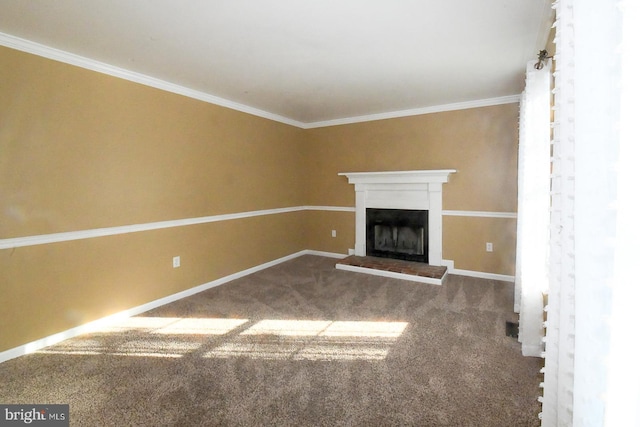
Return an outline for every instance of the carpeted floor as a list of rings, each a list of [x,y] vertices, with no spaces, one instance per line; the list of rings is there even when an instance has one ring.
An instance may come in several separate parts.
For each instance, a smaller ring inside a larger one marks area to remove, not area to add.
[[[78,337],[29,355],[0,364],[0,403],[69,403],[71,425],[158,426],[163,425],[290,426],[537,426],[541,359],[521,357],[518,341],[505,335],[505,320],[513,320],[513,284],[451,275],[442,287],[336,270],[333,258],[304,256],[134,317],[104,331]]]

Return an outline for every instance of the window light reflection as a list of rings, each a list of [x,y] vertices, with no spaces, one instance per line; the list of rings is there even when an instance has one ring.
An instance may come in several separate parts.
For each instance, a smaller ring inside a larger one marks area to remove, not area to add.
[[[217,336],[226,334],[248,322],[248,319],[206,318],[131,317],[119,321],[114,324],[98,329],[90,338],[78,338],[64,341],[56,345],[42,349],[38,353],[81,355],[105,355],[179,358],[198,349],[202,343],[202,338],[196,339],[188,337],[194,335],[198,336],[209,335]],[[124,332],[135,332],[141,335],[118,335]]]
[[[216,346],[201,356],[207,358],[221,358],[242,357],[271,360],[306,360],[321,361],[344,360],[384,360],[392,346],[408,326],[408,322],[361,321],[293,320],[269,319],[261,320],[250,326],[249,319],[132,317],[101,329],[88,337],[71,339],[38,351],[47,354],[103,355],[176,358],[198,351],[204,343],[209,346],[213,343],[207,339],[207,335],[222,337]]]
[[[157,317],[133,317],[123,320],[109,327],[100,330],[99,332],[112,332],[138,330],[145,332],[160,334],[191,334],[222,335],[227,333],[247,322],[248,319],[206,318],[189,318]]]
[[[106,339],[73,339],[61,343],[57,345],[39,350],[38,353],[53,354],[82,355],[104,355],[127,356],[151,357],[172,358],[178,358],[195,350],[200,347],[200,343],[185,340],[151,339],[136,339],[117,344],[110,344]]]
[[[363,337],[385,337],[396,338],[401,335],[408,323],[406,322],[362,321],[320,321],[298,320],[262,320],[257,323],[243,332],[242,335],[267,335],[290,336],[340,336]]]
[[[407,322],[330,321],[287,320],[262,320],[244,331],[232,340],[206,353],[205,357],[227,358],[232,357],[245,357],[275,360],[287,359],[328,361],[333,360],[382,360],[386,358],[391,347],[407,326]]]

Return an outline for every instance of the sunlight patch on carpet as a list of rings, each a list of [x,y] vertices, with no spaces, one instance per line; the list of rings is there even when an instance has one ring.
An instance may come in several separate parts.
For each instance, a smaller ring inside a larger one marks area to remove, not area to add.
[[[191,334],[214,335],[223,335],[249,321],[246,319],[208,318],[185,318],[163,317],[131,317],[108,327],[102,329],[98,332],[113,332],[137,330],[157,334]]]
[[[338,321],[288,320],[274,320],[261,320],[241,333],[231,341],[205,353],[205,357],[220,358],[245,357],[275,360],[315,360],[319,361],[342,360],[382,360],[386,358],[391,347],[407,326],[407,322]]]
[[[386,358],[392,346],[407,327],[408,322],[305,320],[263,319],[253,323],[248,319],[154,317],[132,317],[102,328],[89,336],[67,340],[53,346],[42,349],[37,353],[50,354],[130,356],[147,357],[179,358],[191,353],[197,353],[204,343],[208,348],[201,349],[203,358],[221,358],[242,357],[271,360],[309,360],[320,361],[343,360],[382,360]],[[218,337],[215,346],[211,349],[212,341],[207,336]]]
[[[49,354],[84,355],[138,356],[143,357],[178,358],[195,350],[200,347],[200,343],[185,340],[148,338],[137,338],[126,342],[115,344],[110,343],[106,337],[101,337],[104,339],[89,338],[91,339],[75,339],[66,341],[54,346],[40,350],[36,353]]]

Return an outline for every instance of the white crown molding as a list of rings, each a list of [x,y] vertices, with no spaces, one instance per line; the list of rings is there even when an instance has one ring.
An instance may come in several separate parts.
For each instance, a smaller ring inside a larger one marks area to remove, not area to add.
[[[443,105],[396,111],[331,120],[306,123],[209,94],[149,76],[78,55],[8,34],[0,32],[0,45],[50,59],[141,84],[227,108],[259,117],[304,129],[308,129],[380,120],[472,108],[482,107],[519,102],[521,95],[515,95]]]
[[[478,100],[427,107],[395,111],[368,115],[308,123],[304,124],[304,129],[318,128],[357,123],[380,120],[413,116],[442,112],[475,108],[515,103],[519,103],[521,94]]]
[[[139,73],[128,70],[41,44],[0,32],[0,45],[54,60],[141,84],[227,108],[304,129],[305,124],[301,122],[282,116],[202,92]]]

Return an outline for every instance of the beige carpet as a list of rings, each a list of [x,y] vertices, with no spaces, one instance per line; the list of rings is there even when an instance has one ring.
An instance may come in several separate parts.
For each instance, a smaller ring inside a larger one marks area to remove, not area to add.
[[[98,333],[78,337],[35,353],[0,364],[0,403],[69,403],[71,425],[124,425],[319,426],[539,426],[537,415],[541,360],[520,356],[518,341],[505,335],[505,320],[513,320],[513,284],[450,275],[442,287],[335,270],[335,259],[305,256],[154,310]]]

